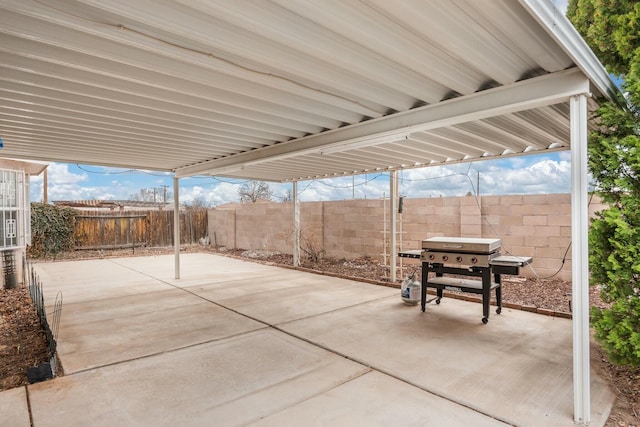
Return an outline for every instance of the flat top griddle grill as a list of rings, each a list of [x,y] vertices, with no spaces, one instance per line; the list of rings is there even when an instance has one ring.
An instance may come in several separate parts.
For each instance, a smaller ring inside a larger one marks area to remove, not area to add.
[[[471,266],[481,266],[488,267],[493,259],[500,256],[501,239],[474,238],[438,237],[433,237],[422,241],[423,252],[421,254],[421,258],[426,261],[434,263],[466,265]]]
[[[468,292],[482,295],[483,311],[482,323],[488,323],[491,291],[495,291],[497,311],[500,315],[502,306],[501,275],[505,274],[512,275],[519,275],[519,268],[531,262],[531,257],[501,256],[500,252],[501,246],[501,239],[449,237],[433,237],[422,241],[422,251],[401,251],[400,256],[412,258],[420,258],[423,264],[422,273],[421,308],[425,312],[426,300],[426,287],[435,288],[437,293],[436,304],[439,304],[443,296],[443,290]],[[458,277],[443,277],[446,275],[471,276],[481,280],[462,279]],[[427,277],[430,272],[435,273],[435,277],[431,278]]]
[[[441,237],[433,237],[422,241],[422,246],[423,250],[446,252],[452,252],[484,254],[493,253],[500,250],[501,246],[501,239],[471,238]]]

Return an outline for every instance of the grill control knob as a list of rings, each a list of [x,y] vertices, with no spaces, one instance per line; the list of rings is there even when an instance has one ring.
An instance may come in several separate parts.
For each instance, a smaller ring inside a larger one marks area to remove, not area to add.
[[[435,258],[436,257],[432,254],[428,256],[429,260],[434,260]]]
[[[460,263],[464,260],[463,259],[462,256],[457,256],[456,259],[457,262]]]
[[[471,263],[474,264],[475,264],[479,261],[478,260],[476,257],[472,257],[471,259]]]
[[[448,257],[449,256],[445,255],[442,257],[443,261],[448,261]]]

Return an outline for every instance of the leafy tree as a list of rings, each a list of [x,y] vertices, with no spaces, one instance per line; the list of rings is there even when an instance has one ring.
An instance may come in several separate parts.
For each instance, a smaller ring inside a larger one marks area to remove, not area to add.
[[[592,308],[592,320],[597,338],[613,363],[640,366],[640,120],[637,107],[640,103],[640,2],[624,0],[570,0],[566,14],[609,71],[623,79],[622,87],[626,98],[611,102],[601,101],[601,105],[594,117],[599,128],[589,135],[589,166],[598,186],[598,192],[609,208],[598,213],[592,222],[589,238],[591,283],[602,286],[601,293],[603,300],[610,303],[610,308],[602,309]]]
[[[263,181],[248,181],[240,186],[238,193],[240,197],[240,202],[249,202],[254,203],[258,200],[272,200],[273,192],[267,183]]]

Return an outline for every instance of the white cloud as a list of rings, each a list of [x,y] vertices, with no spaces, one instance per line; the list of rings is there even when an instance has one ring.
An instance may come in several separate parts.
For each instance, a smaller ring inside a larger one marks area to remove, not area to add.
[[[537,156],[524,156],[498,160],[399,171],[400,195],[413,198],[463,196],[475,190],[479,177],[480,193],[484,195],[557,193],[570,191],[570,151]],[[170,177],[132,173],[105,175],[100,173],[72,172],[66,164],[52,163],[49,167],[49,200],[110,199],[125,199],[145,188],[168,186],[168,192],[174,191]],[[389,195],[389,174],[372,173],[364,175],[298,182],[300,201],[322,201],[358,198],[376,199]],[[189,203],[197,198],[204,200],[207,205],[214,206],[239,201],[238,190],[242,181],[224,181],[208,178],[180,179],[180,202]],[[292,188],[291,183],[268,183],[274,193],[274,200],[281,200]],[[31,192],[33,201],[42,201],[42,176],[32,178]],[[105,169],[104,173],[113,173],[112,169]]]
[[[88,193],[92,192],[91,187],[84,187],[81,185],[89,180],[89,176],[85,173],[81,174],[77,174],[70,172],[67,164],[54,163],[50,163],[47,169],[48,187],[48,196],[50,200],[60,199],[62,195],[66,200],[84,199]],[[43,174],[39,176],[31,178],[31,199],[34,201],[42,201],[44,196],[43,187],[44,178]]]
[[[125,182],[116,179],[111,179],[109,183],[104,185],[98,185],[92,181],[93,175],[87,172],[75,173],[69,170],[69,165],[61,163],[50,163],[47,169],[48,189],[48,197],[49,201],[61,200],[102,200],[125,199],[138,190],[130,188]],[[42,174],[39,176],[31,178],[31,201],[42,201],[44,197],[43,186],[44,179]],[[104,170],[98,168],[95,170]]]
[[[235,202],[239,201],[238,190],[240,184],[231,182],[221,182],[209,184],[212,181],[206,181],[206,184],[189,186],[180,186],[180,199],[181,203],[188,203],[192,202],[196,199],[203,199],[208,206],[216,206],[230,202]]]
[[[570,163],[561,156],[557,159],[542,158],[534,159],[515,158],[507,161],[483,162],[474,163],[470,168],[465,164],[428,169],[418,169],[406,175],[401,188],[401,192],[410,197],[461,196],[477,190],[479,180],[480,194],[485,195],[557,193],[570,191]]]
[[[544,159],[529,166],[518,169],[498,169],[487,175],[481,175],[480,186],[480,190],[481,194],[519,194],[523,193],[534,194],[568,192],[570,191],[570,176],[571,168],[569,162]]]
[[[526,157],[504,160],[479,162],[471,164],[459,164],[427,168],[406,170],[399,172],[400,185],[399,194],[414,198],[461,196],[477,191],[478,181],[481,195],[525,194],[570,192],[570,169],[569,154],[563,153],[552,158],[542,157]],[[367,178],[372,179],[375,175],[327,179],[322,181],[305,182],[299,183],[300,199],[304,201],[313,200],[334,200],[356,198],[379,198],[389,195],[389,184],[388,173],[383,176],[364,184]]]

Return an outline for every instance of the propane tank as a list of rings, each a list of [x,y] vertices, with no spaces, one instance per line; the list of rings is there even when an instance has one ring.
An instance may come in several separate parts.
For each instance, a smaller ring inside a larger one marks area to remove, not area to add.
[[[404,280],[401,285],[401,297],[404,303],[408,305],[416,305],[421,299],[421,282],[416,279],[416,272],[414,272]]]

